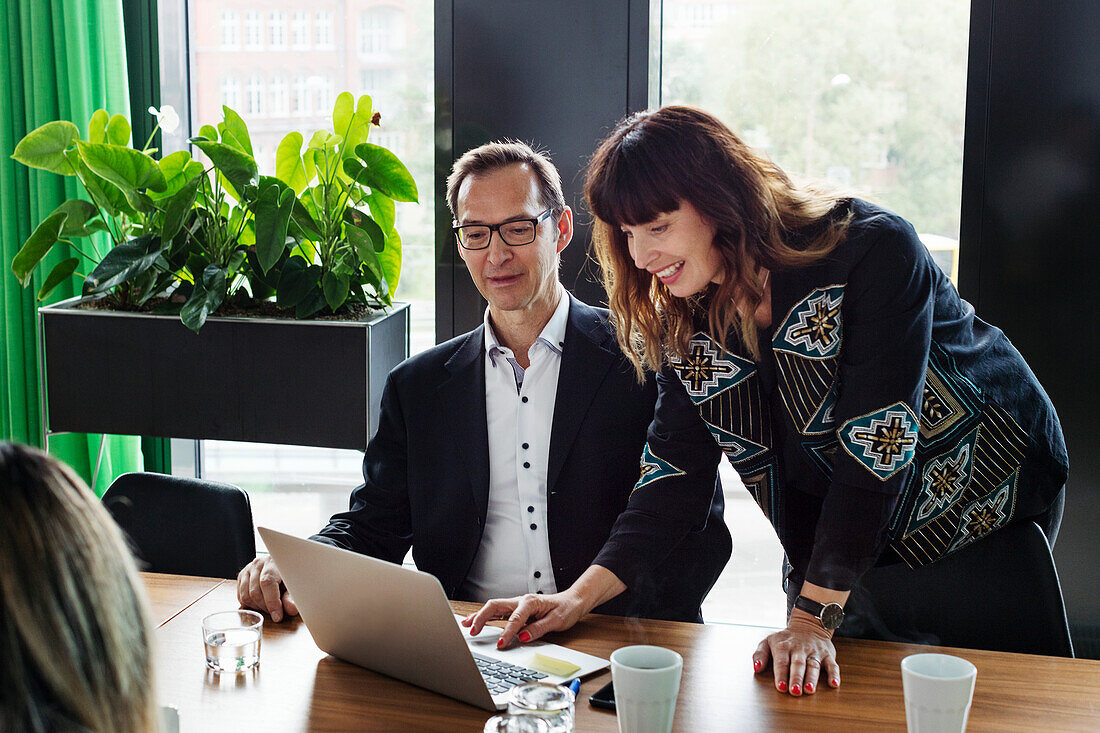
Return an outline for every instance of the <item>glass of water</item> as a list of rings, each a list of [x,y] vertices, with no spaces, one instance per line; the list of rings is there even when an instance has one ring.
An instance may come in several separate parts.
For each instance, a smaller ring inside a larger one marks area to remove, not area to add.
[[[510,692],[508,707],[508,713],[541,718],[547,722],[551,733],[574,733],[574,709],[575,697],[572,691],[565,687],[541,682],[531,682],[514,687]]]
[[[528,715],[506,713],[490,717],[483,729],[484,733],[550,733],[550,727],[545,719]]]
[[[233,673],[251,670],[258,665],[261,646],[263,617],[258,612],[242,609],[237,611],[220,612],[206,616],[202,622],[202,626],[207,666],[218,673]]]

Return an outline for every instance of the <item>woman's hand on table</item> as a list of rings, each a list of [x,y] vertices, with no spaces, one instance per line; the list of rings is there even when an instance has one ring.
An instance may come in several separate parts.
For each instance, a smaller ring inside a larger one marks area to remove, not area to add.
[[[754,671],[759,674],[768,668],[770,662],[773,669],[774,683],[778,691],[797,696],[816,693],[821,676],[832,688],[840,685],[840,670],[830,632],[824,629],[819,622],[807,613],[794,609],[787,627],[766,637],[760,644],[753,656]]]

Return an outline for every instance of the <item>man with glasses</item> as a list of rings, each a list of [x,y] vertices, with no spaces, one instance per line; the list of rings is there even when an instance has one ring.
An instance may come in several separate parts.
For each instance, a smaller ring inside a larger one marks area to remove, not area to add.
[[[504,598],[548,601],[542,632],[569,627],[589,611],[689,621],[701,620],[700,604],[731,554],[731,540],[724,522],[722,494],[713,475],[693,490],[695,500],[711,504],[707,523],[700,528],[671,517],[633,517],[629,534],[615,530],[639,475],[639,463],[657,395],[653,379],[641,385],[617,346],[606,310],[589,307],[566,292],[558,277],[560,254],[573,236],[573,212],[565,202],[558,172],[546,156],[521,143],[491,143],[469,151],[456,162],[446,190],[458,252],[488,305],[482,326],[409,359],[390,373],[383,395],[379,426],[364,455],[364,483],[352,493],[350,511],[335,515],[314,539],[400,564],[411,545],[417,567],[438,577],[449,598],[479,601]],[[269,611],[275,621],[297,612],[273,563],[263,556],[243,569],[238,579],[238,595],[243,605]]]

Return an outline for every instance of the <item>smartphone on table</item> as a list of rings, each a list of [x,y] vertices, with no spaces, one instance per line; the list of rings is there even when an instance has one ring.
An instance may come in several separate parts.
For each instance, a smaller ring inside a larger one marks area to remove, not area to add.
[[[613,682],[608,682],[607,684],[594,693],[589,698],[589,703],[592,707],[610,710],[616,710]]]

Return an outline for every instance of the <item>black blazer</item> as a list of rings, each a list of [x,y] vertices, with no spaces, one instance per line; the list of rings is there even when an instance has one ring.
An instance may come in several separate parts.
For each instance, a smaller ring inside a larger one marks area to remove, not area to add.
[[[438,577],[449,598],[455,598],[471,567],[480,544],[489,493],[489,465],[484,368],[483,326],[406,360],[389,374],[382,398],[379,426],[366,451],[363,465],[364,483],[352,492],[349,511],[335,515],[314,539],[400,564],[411,545],[417,567]],[[552,426],[547,482],[549,545],[557,589],[566,590],[602,551],[639,475],[639,462],[657,395],[653,378],[640,385],[617,345],[605,310],[589,307],[572,297]],[[711,497],[709,512],[690,526],[672,523],[660,529],[665,536],[647,556],[647,534],[634,531],[619,539],[624,551],[604,551],[604,564],[626,582],[629,590],[595,610],[604,613],[693,621],[701,619],[698,607],[731,555],[731,539],[724,522],[722,493],[713,474],[698,489]],[[613,556],[646,557],[645,562],[617,568]],[[665,547],[669,532],[679,539],[670,553]]]

